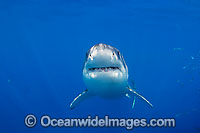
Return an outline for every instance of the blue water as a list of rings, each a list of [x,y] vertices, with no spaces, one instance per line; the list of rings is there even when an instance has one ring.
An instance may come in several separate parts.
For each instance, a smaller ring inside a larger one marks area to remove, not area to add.
[[[45,133],[64,132],[94,132],[99,133],[103,132],[107,133],[114,132],[127,132],[144,133],[148,132],[159,133],[170,133],[185,132],[198,133],[200,129],[200,30],[200,0],[194,0],[128,0],[124,1],[120,0],[95,0],[53,0],[49,1],[45,0],[26,0],[22,1],[2,0],[0,3],[0,110],[0,129],[2,133],[13,132],[41,132]],[[113,46],[119,49],[123,55],[128,66],[130,78],[134,79],[138,91],[154,104],[154,108],[150,108],[146,103],[139,99],[136,99],[135,109],[131,108],[132,104],[132,100],[125,97],[113,100],[108,100],[95,97],[83,102],[75,110],[70,110],[69,105],[72,100],[80,93],[86,89],[82,80],[82,69],[86,52],[89,48],[98,43],[105,43]],[[54,128],[50,127],[46,128],[42,127],[38,122],[34,128],[29,128],[25,126],[24,119],[27,114],[34,114],[38,119],[44,115],[48,115],[54,118],[85,118],[89,115],[103,117],[107,115],[114,118],[176,118],[176,128],[157,128],[136,128],[129,131],[124,128]]]

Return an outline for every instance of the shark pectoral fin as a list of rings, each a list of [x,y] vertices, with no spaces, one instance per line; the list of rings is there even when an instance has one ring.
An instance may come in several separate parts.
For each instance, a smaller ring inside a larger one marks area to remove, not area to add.
[[[75,98],[70,105],[71,110],[72,109],[75,108],[79,103],[80,105],[80,102],[84,101],[86,99],[90,96],[91,96],[89,92],[88,94],[88,90],[86,90],[84,91]]]
[[[130,88],[127,89],[129,89],[129,93],[130,92],[136,96],[137,96],[142,99],[146,102],[152,107],[154,106],[148,101],[148,100],[138,93]],[[135,99],[134,99],[132,107],[133,108],[135,103]]]

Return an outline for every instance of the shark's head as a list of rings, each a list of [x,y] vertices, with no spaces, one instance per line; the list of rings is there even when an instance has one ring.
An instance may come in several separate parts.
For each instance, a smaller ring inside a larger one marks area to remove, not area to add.
[[[102,88],[103,88],[108,89],[109,87],[111,88],[115,88],[115,86],[121,87],[122,86],[126,85],[128,77],[128,69],[123,57],[119,51],[119,50],[109,45],[104,44],[100,43],[100,44],[95,45],[89,49],[86,55],[83,71],[83,78],[86,85],[88,89],[90,89],[99,90],[95,87],[101,88],[101,89],[100,90],[104,90]]]

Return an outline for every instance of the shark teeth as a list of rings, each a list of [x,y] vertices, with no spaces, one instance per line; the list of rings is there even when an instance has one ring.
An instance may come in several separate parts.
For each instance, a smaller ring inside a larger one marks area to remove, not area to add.
[[[118,69],[119,71],[119,67],[93,67],[95,68],[90,68],[87,70],[92,71],[103,71],[116,70]]]

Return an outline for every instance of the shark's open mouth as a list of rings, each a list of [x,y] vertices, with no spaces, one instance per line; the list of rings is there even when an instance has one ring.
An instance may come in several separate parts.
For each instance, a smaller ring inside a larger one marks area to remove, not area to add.
[[[90,68],[87,70],[92,71],[106,71],[104,72],[108,71],[119,70],[121,69],[118,67],[93,67],[95,68]]]

